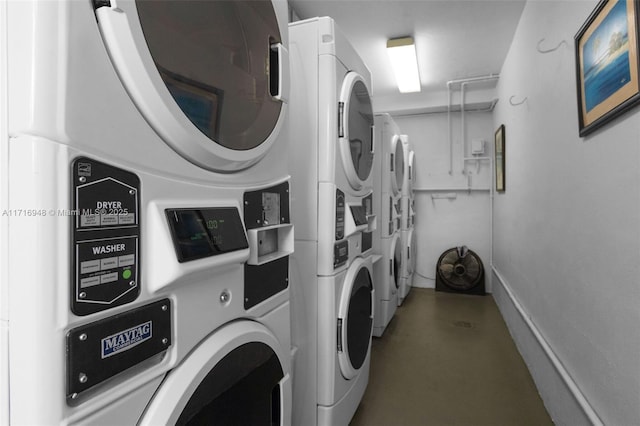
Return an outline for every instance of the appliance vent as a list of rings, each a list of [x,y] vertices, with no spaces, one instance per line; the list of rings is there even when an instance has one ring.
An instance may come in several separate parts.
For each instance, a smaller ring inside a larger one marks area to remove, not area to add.
[[[457,293],[481,295],[485,295],[485,289],[484,268],[481,260],[477,254],[465,246],[447,249],[439,258],[436,268],[436,290]]]

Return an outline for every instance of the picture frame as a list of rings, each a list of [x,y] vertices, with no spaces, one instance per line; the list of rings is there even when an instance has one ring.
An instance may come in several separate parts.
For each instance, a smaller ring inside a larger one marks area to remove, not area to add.
[[[638,76],[640,67],[638,42],[640,22],[638,16],[639,0],[601,0],[575,36],[576,79],[580,137],[586,136],[629,110],[640,102],[640,88]]]
[[[505,128],[504,124],[499,126],[495,133],[495,143],[494,147],[496,190],[498,192],[505,192]]]

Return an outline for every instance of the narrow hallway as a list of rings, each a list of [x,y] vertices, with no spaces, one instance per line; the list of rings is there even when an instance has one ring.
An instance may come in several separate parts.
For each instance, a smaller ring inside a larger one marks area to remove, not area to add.
[[[472,296],[436,292],[430,289],[414,288],[387,328],[383,336],[373,341],[370,382],[364,397],[352,421],[351,426],[405,425],[539,425],[552,424],[523,359],[518,352],[492,296]]]

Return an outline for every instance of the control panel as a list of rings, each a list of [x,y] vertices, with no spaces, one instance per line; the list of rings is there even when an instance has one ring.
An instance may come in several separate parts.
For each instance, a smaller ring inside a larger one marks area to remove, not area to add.
[[[392,197],[389,197],[389,204],[388,202],[389,207],[389,211],[388,218],[389,218],[388,225],[388,234],[391,235],[394,233],[395,229],[395,221],[393,213],[394,206],[393,199]]]
[[[75,213],[72,217],[72,245],[71,249],[72,269],[71,309],[75,315],[87,315],[127,303],[136,299],[140,291],[140,180],[135,174],[85,157],[75,159],[72,165],[72,209]]]
[[[365,218],[365,222],[368,226],[367,231],[363,231],[362,235],[361,250],[363,253],[372,248],[373,246],[373,231],[377,225],[375,224],[372,225],[371,220],[375,219],[373,215],[373,194],[370,194],[364,198],[362,202],[362,206],[364,211]]]
[[[339,242],[334,244],[334,263],[333,265],[335,269],[347,263],[349,256],[349,244],[347,240]]]
[[[367,216],[365,211],[365,207],[361,205],[349,205],[350,209],[356,226],[366,225],[367,223]]]
[[[178,260],[180,263],[248,248],[245,232],[237,207],[219,207],[217,208],[171,209],[165,210]]]
[[[335,224],[335,240],[338,241],[345,237],[345,214],[346,208],[345,195],[341,190],[337,189],[336,192],[336,196],[335,207],[336,211]]]

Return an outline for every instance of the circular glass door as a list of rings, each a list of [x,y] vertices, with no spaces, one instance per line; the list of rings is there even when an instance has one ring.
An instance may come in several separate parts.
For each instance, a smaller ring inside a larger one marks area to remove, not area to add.
[[[265,154],[277,133],[283,106],[279,96],[282,92],[283,55],[284,49],[277,16],[271,1],[165,0],[119,0],[117,9],[106,6],[96,10],[104,40],[120,77],[137,107],[160,136],[180,154],[196,164],[213,170],[230,171],[248,167]]]
[[[176,425],[203,425],[207,424],[242,425],[281,425],[279,381],[285,376],[276,354],[270,347],[260,342],[249,342],[233,350],[217,363],[198,386],[177,420]]]
[[[391,264],[391,271],[388,272],[391,274],[391,279],[393,282],[393,286],[397,289],[400,283],[400,266],[402,259],[402,249],[399,243],[398,245],[399,238],[397,232],[391,241],[391,250],[389,250],[389,256],[392,261]],[[393,293],[395,294],[395,290]]]
[[[141,426],[166,425],[197,425],[212,424],[235,425],[278,425],[286,423],[291,409],[291,387],[288,348],[284,348],[273,334],[263,325],[253,321],[235,321],[218,329],[194,348],[175,368],[168,373],[154,395],[139,422]]]
[[[373,321],[373,285],[370,271],[363,259],[359,258],[354,261],[346,273],[340,304],[339,320],[342,320],[342,330],[340,338],[342,339],[342,352],[339,352],[339,362],[342,374],[346,379],[351,379],[357,375],[358,371],[364,363],[368,354],[371,340]]]
[[[393,276],[395,284],[396,289],[399,287],[402,270],[402,260],[403,255],[402,250],[402,245],[398,243],[398,236],[396,235],[394,239],[393,260]]]
[[[339,143],[343,166],[350,185],[356,190],[361,190],[371,173],[374,157],[373,133],[374,119],[371,101],[367,87],[362,77],[354,72],[349,72],[346,76],[343,84],[340,102],[342,106],[341,119],[339,131]]]
[[[409,188],[410,194],[413,194],[414,189],[415,175],[415,155],[413,149],[409,154],[409,158],[408,165],[409,169],[408,172],[409,184]]]
[[[404,155],[402,143],[399,135],[394,135],[391,141],[390,153],[391,151],[393,158],[394,174],[393,172],[391,176],[391,185],[393,194],[396,195],[401,191],[404,179],[405,169]]]

